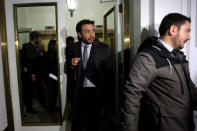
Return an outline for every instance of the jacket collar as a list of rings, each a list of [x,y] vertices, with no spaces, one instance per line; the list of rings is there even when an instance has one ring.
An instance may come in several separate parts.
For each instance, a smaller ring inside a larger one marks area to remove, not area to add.
[[[160,53],[159,51],[160,56],[162,56],[169,59],[173,59],[177,60],[175,56],[162,44],[158,37],[157,38],[157,43],[156,41],[153,45],[154,48],[154,46],[160,48]],[[179,57],[181,57],[182,60],[180,61],[185,62],[187,62],[186,57],[182,51],[178,50],[177,53],[178,51]]]

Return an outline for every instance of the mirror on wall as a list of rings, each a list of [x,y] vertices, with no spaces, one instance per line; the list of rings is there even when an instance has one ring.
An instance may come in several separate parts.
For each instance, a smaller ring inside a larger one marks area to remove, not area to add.
[[[57,125],[61,124],[61,110],[59,73],[58,45],[57,34],[57,3],[40,3],[38,4],[15,4],[14,7],[15,33],[16,49],[19,89],[21,117],[22,124],[23,126],[36,125],[46,125],[48,126],[53,125]]]
[[[110,9],[104,16],[104,38],[105,44],[106,42],[115,54],[115,20],[114,7]]]
[[[115,7],[112,7],[112,8],[108,10],[105,14],[103,18],[104,22],[104,41],[111,49],[114,56],[115,59],[117,54],[117,52],[116,54],[115,45],[116,45],[115,38],[115,12],[114,14]],[[113,119],[113,116],[115,120],[116,111],[118,110],[116,106],[116,96],[117,98],[116,93],[117,93],[115,87],[114,90],[111,90],[112,99],[110,107],[108,111],[106,111],[106,115],[108,115],[110,119]],[[116,66],[115,68],[116,64],[116,61],[114,61],[114,67],[115,71],[117,71]],[[114,81],[114,85],[116,85],[116,81]],[[116,76],[114,76],[116,79],[117,80]]]

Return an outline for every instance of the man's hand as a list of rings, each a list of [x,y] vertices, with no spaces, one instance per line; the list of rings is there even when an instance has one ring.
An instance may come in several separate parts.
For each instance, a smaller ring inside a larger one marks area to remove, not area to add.
[[[75,66],[79,63],[80,59],[81,58],[73,58],[72,61],[72,66]]]
[[[25,66],[24,68],[24,72],[25,74],[28,70]]]
[[[36,82],[37,80],[35,76],[36,75],[32,75],[32,82]]]

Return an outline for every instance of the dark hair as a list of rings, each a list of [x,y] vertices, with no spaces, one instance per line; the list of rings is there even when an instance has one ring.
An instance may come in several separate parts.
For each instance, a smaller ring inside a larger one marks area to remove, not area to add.
[[[34,40],[34,38],[37,38],[41,36],[39,32],[35,31],[32,31],[30,34],[30,40]]]
[[[66,43],[67,45],[70,41],[74,42],[74,38],[72,36],[68,36],[66,39]]]
[[[56,40],[50,40],[48,46],[48,51],[49,51],[53,50],[53,46],[57,45],[56,44]]]
[[[185,24],[186,21],[189,21],[191,24],[191,20],[190,17],[188,17],[178,13],[171,13],[167,15],[166,15],[163,19],[160,25],[159,30],[160,36],[164,36],[168,29],[173,25],[175,25],[179,28],[184,24]]]
[[[76,32],[79,33],[77,32],[81,33],[82,29],[82,26],[86,24],[90,24],[94,25],[94,21],[88,20],[89,19],[85,19],[80,21],[79,21],[76,26]]]

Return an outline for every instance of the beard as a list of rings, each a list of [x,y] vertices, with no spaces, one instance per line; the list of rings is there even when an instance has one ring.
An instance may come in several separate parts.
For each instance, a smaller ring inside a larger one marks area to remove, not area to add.
[[[82,38],[81,37],[82,42],[86,43],[87,44],[92,44],[93,43],[95,38],[93,37],[89,38],[87,39],[89,40],[86,40]],[[87,42],[90,41],[92,42]]]
[[[181,43],[181,39],[179,35],[177,34],[175,38],[173,39],[172,40],[174,48],[179,50],[184,48],[182,46]],[[184,44],[186,41],[188,40],[184,41]]]

